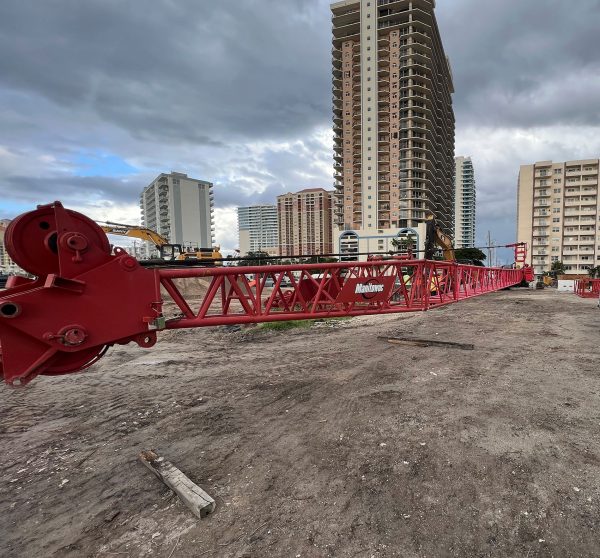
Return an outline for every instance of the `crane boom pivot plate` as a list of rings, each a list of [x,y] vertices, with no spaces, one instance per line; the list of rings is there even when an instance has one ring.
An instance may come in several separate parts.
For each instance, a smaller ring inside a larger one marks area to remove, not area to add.
[[[0,373],[9,385],[24,385],[38,375],[67,374],[83,370],[99,359],[111,345],[134,342],[143,347],[151,347],[157,341],[157,330],[263,322],[422,311],[519,284],[529,273],[528,269],[485,268],[437,261],[396,259],[318,264],[172,269],[146,269],[120,248],[111,249],[105,233],[98,225],[84,215],[64,208],[59,201],[21,215],[12,221],[6,233],[6,248],[12,260],[37,278],[12,277],[0,297]],[[199,301],[188,301],[175,280],[204,278],[206,287]],[[170,301],[177,310],[171,319],[164,314],[165,301]]]

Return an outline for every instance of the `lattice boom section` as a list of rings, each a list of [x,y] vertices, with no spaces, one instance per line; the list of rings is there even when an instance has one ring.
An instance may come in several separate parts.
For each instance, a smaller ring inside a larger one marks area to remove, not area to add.
[[[575,293],[579,296],[583,298],[600,298],[600,279],[583,279],[581,280],[577,280],[575,284]]]
[[[519,284],[523,278],[523,269],[488,268],[422,260],[398,261],[391,260],[376,262],[244,267],[232,267],[201,269],[157,269],[161,283],[181,312],[182,317],[169,320],[166,327],[171,329],[204,326],[365,315],[421,311]],[[208,287],[199,304],[189,302],[173,280],[202,277],[208,279]]]

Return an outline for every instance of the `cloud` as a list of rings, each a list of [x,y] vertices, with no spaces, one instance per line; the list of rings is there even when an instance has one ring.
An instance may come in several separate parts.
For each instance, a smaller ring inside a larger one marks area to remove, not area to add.
[[[531,126],[550,129],[557,125],[598,125],[600,121],[600,110],[595,100],[600,96],[600,60],[597,55],[597,28],[600,17],[600,2],[596,0],[579,0],[576,4],[550,0],[508,0],[482,3],[471,0],[438,1],[437,15],[446,51],[452,63],[456,93],[454,97],[458,126],[476,125],[524,128]]]
[[[1,32],[0,37],[0,74],[4,86],[14,91],[35,94],[75,113],[92,112],[102,120],[124,129],[134,137],[147,140],[162,138],[170,143],[192,142],[198,145],[223,145],[235,138],[293,137],[308,131],[329,116],[329,37],[322,26],[313,24],[325,14],[322,3],[303,1],[226,0],[200,4],[192,0],[154,0],[151,10],[142,0],[132,0],[124,4],[115,0],[57,1],[50,3],[15,0],[6,0],[0,7]]]
[[[180,171],[215,183],[217,240],[227,248],[236,247],[235,205],[274,202],[277,194],[313,186],[332,188],[331,75],[331,21],[327,0],[222,0],[213,3],[188,0],[154,0],[151,10],[142,0],[103,0],[36,2],[32,0],[2,0],[0,10],[0,217],[10,217],[29,206],[58,199],[97,218],[134,223],[139,221],[138,194],[160,172]],[[548,0],[481,2],[474,0],[438,0],[436,13],[445,49],[451,60],[455,85],[454,104],[457,120],[456,153],[473,156],[478,188],[478,244],[489,229],[498,241],[515,241],[516,181],[520,164],[546,159],[564,160],[599,156],[600,90],[597,26],[600,16],[600,0],[579,0],[577,4]]]

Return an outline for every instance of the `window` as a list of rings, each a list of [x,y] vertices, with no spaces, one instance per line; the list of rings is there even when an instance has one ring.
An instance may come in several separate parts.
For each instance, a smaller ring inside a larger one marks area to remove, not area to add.
[[[560,222],[560,218],[558,217],[556,217],[551,220],[555,223],[559,223]]]

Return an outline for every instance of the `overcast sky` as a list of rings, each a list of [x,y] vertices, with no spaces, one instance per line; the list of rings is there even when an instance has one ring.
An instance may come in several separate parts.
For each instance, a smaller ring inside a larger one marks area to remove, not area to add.
[[[155,0],[150,3],[139,0],[1,0],[0,5],[0,218],[9,217],[56,199],[95,218],[139,223],[138,195],[159,172],[180,171],[215,183],[217,240],[228,250],[237,246],[235,206],[275,200],[276,194],[308,187],[332,188],[331,35],[329,3],[319,0]],[[488,229],[499,243],[515,241],[516,184],[519,165],[542,159],[565,160],[600,157],[600,0],[489,0],[438,0],[436,13],[446,51],[451,60],[455,84],[454,105],[457,121],[456,154],[473,157],[478,189],[478,244],[482,244]]]

